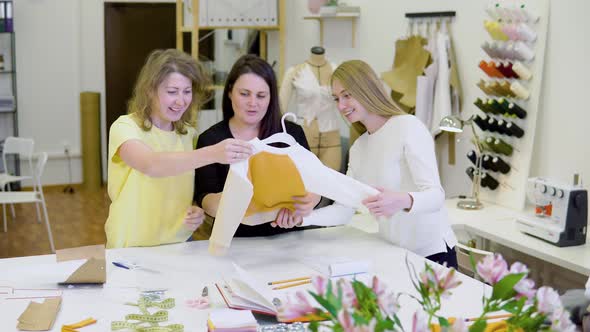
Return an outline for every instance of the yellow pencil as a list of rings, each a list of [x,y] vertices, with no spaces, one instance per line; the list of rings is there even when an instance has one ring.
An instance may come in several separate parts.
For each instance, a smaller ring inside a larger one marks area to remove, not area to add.
[[[311,280],[305,280],[307,281],[302,281],[290,284],[285,284],[287,285],[278,286],[271,289],[276,290],[288,288],[297,286],[311,283]]]
[[[312,278],[310,277],[298,277],[300,278],[296,278],[284,280],[274,281],[268,282],[268,285],[272,285],[286,283],[294,282],[296,281],[309,280]]]

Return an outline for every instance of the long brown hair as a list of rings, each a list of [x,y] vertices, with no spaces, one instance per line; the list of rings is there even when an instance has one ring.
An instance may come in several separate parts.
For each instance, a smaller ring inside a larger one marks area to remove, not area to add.
[[[266,61],[255,55],[249,55],[241,56],[235,63],[229,73],[224,88],[222,100],[223,120],[227,122],[235,115],[229,95],[235,83],[242,75],[250,73],[254,74],[262,78],[268,84],[270,92],[270,100],[266,114],[261,120],[258,138],[263,139],[281,131],[281,117],[276,76],[271,66]]]
[[[132,97],[129,101],[128,106],[128,113],[134,116],[140,127],[145,131],[149,131],[153,125],[150,117],[154,109],[158,104],[157,90],[159,85],[172,73],[178,73],[186,77],[191,81],[192,91],[192,102],[182,116],[180,120],[172,123],[176,132],[180,134],[187,134],[186,126],[196,126],[196,115],[199,109],[207,100],[210,95],[209,87],[211,82],[203,67],[194,59],[184,52],[174,49],[167,49],[165,50],[156,50],[151,52],[139,74],[134,88]]]
[[[388,94],[383,84],[374,71],[368,64],[361,60],[350,60],[339,65],[333,73],[331,79],[331,84],[336,79],[367,111],[386,117],[408,114],[394,102]],[[360,133],[364,133],[366,130],[365,126],[360,122],[356,122],[351,125]]]

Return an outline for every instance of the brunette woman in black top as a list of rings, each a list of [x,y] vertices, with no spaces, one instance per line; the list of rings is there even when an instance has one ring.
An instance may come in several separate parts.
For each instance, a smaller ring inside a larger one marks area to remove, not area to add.
[[[223,120],[202,133],[198,138],[197,149],[215,144],[228,138],[235,138],[248,141],[254,138],[264,139],[274,134],[282,131],[276,78],[272,68],[265,60],[253,55],[246,55],[239,58],[231,69],[225,84],[222,100]],[[321,197],[315,194],[309,193],[305,196],[295,198],[295,212],[284,208],[280,211],[275,222],[252,226],[241,224],[236,232],[235,237],[244,237],[272,235],[302,229],[293,226],[299,223],[302,217],[309,215],[319,201]],[[195,173],[195,192],[194,199],[198,206],[202,207],[208,215],[214,217],[216,214],[224,184],[229,171],[229,166],[216,163],[197,169]],[[293,136],[298,143],[309,150],[309,146],[302,129],[299,125],[291,122],[286,122],[286,128],[288,133]]]

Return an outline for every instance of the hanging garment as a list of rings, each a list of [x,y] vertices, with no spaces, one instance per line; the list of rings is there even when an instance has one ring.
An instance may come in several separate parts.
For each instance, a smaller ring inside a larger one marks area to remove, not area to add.
[[[309,64],[305,63],[293,67],[288,70],[280,90],[280,99],[283,104],[283,111],[286,111],[292,96],[294,96],[296,114],[304,119],[302,124],[311,149],[320,159],[323,163],[336,170],[340,169],[342,155],[340,137],[340,116],[332,97],[330,86],[322,86]],[[335,67],[335,64],[327,63],[326,66],[330,66],[332,72]],[[315,119],[317,124],[312,123]]]
[[[436,38],[429,38],[426,46],[425,47],[427,51],[431,54],[431,63],[425,68],[423,76],[418,76],[417,81],[417,90],[415,116],[423,122],[427,128],[431,129],[435,86],[438,70],[438,60],[436,42]]]
[[[439,31],[436,36],[438,65],[438,71],[434,97],[433,112],[430,130],[433,135],[436,135],[440,133],[439,123],[443,118],[452,114],[451,107],[450,74],[449,66],[448,49],[449,40],[448,36],[445,32]]]
[[[396,51],[393,69],[382,74],[382,78],[392,90],[392,94],[396,93],[401,95],[401,99],[393,98],[401,104],[412,109],[416,106],[416,90],[417,82],[416,78],[423,73],[428,63],[430,57],[430,53],[422,47],[426,44],[426,39],[420,36],[412,36],[408,38],[396,41]]]
[[[262,141],[257,138],[250,141],[254,148],[254,154],[247,160],[231,165],[221,198],[209,245],[209,251],[213,254],[224,254],[228,249],[234,234],[239,224],[256,225],[276,220],[277,212],[282,208],[294,210],[293,196],[302,196],[310,192],[329,198],[345,206],[357,209],[362,207],[362,200],[379,192],[373,188],[323,165],[315,155],[298,144],[293,140],[287,148],[278,148],[267,145],[273,142],[274,135]],[[292,136],[282,133],[278,135]]]

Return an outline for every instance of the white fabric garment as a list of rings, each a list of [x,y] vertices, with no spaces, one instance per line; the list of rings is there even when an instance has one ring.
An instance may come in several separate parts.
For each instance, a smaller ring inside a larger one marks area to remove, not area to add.
[[[437,37],[436,32],[431,32],[429,36],[427,45],[425,45],[425,49],[430,52],[432,62],[424,71],[424,75],[417,78],[417,86],[416,101],[415,116],[422,121],[427,128],[431,128],[432,122],[433,109],[435,85],[438,72]]]
[[[428,256],[446,251],[446,245],[452,248],[458,242],[448,222],[447,212],[444,203],[444,191],[441,186],[434,149],[434,141],[426,127],[413,115],[392,116],[377,132],[371,134],[365,133],[356,140],[350,150],[350,159],[347,175],[367,184],[398,192],[409,192],[413,199],[413,205],[409,212],[401,211],[389,218],[378,218],[380,236],[395,244],[423,256]],[[325,226],[349,223],[354,212],[353,209],[337,204],[316,210],[305,220],[303,225],[318,225]]]
[[[280,91],[280,98],[283,104],[283,111],[287,111],[287,107],[294,92],[294,97],[296,110],[295,111],[298,117],[303,117],[306,126],[309,126],[313,120],[317,118],[319,131],[323,133],[340,129],[339,125],[340,121],[339,114],[331,94],[331,90],[329,86],[321,86],[310,65],[306,63],[302,65],[290,68],[287,72]],[[326,64],[334,69],[335,64]]]
[[[362,208],[362,199],[378,194],[377,190],[369,186],[325,166],[314,154],[295,142],[291,146],[284,148],[278,148],[270,146],[257,138],[249,141],[254,148],[254,153],[250,158],[262,152],[280,155],[287,155],[295,165],[307,192],[315,193],[333,200],[353,210]],[[249,160],[245,160],[231,165],[224,187],[210,239],[209,250],[212,254],[224,254],[229,247],[236,230],[240,223],[248,225],[257,225],[275,220],[280,209],[257,213],[244,218],[253,196],[254,187],[248,177]]]
[[[449,77],[450,79],[450,64],[448,55],[449,37],[446,32],[440,31],[436,35],[437,48],[438,72],[435,89],[434,96],[433,112],[430,127],[431,135],[436,135],[440,133],[439,122],[445,117],[451,114],[451,94]]]

